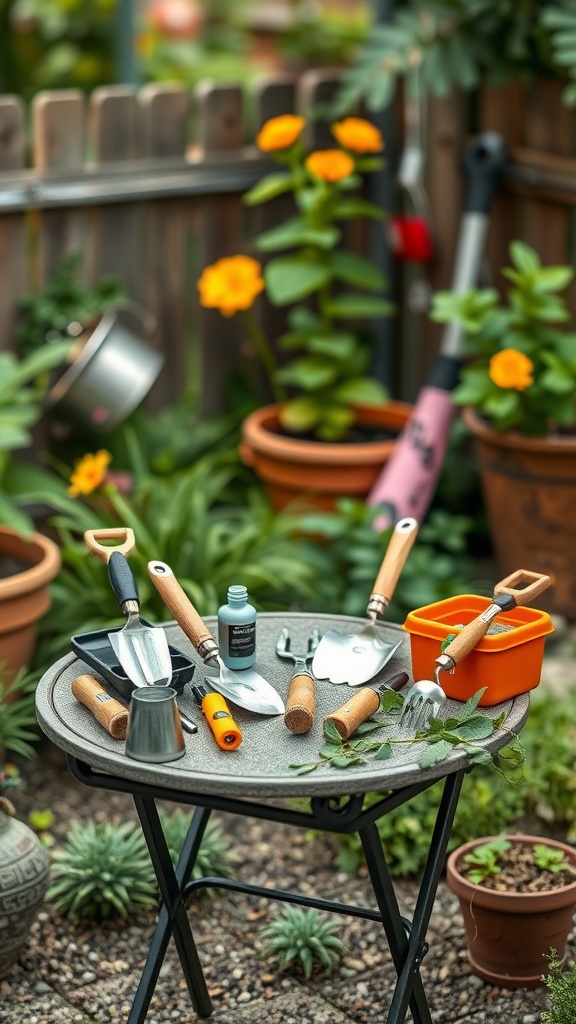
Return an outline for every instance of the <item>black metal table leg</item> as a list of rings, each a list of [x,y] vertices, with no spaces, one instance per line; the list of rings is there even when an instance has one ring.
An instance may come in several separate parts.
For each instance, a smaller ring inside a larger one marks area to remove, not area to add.
[[[194,1008],[198,1015],[205,1018],[210,1016],[212,1007],[182,895],[182,890],[192,870],[211,811],[207,808],[197,808],[175,872],[168,850],[154,799],[134,793],[135,804],[149,851],[163,901],[150,949],[128,1020],[128,1024],[143,1024],[155,987],[170,938],[173,935],[184,975]]]
[[[391,935],[386,931],[389,946],[394,958],[398,974],[398,980],[388,1013],[387,1024],[403,1024],[409,1004],[415,1024],[431,1024],[431,1019],[419,972],[425,947],[424,943],[431,912],[435,901],[465,771],[464,769],[446,777],[443,792],[415,906],[409,938],[403,933],[396,918],[398,907],[394,890],[381,849],[376,849],[372,838],[363,841],[372,883],[381,912],[384,929],[392,906],[395,920],[389,923]]]

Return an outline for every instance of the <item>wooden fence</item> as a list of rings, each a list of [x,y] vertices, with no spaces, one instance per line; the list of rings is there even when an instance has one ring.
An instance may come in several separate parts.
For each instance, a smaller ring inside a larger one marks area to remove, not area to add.
[[[157,343],[166,355],[165,367],[151,397],[151,407],[163,406],[181,394],[187,374],[196,376],[203,409],[212,411],[224,408],[227,377],[242,361],[243,338],[237,318],[227,319],[197,306],[196,281],[203,266],[221,256],[251,249],[253,236],[282,213],[282,199],[249,212],[242,204],[242,193],[270,167],[252,144],[257,129],[268,117],[295,110],[305,112],[332,94],[338,81],[333,73],[309,71],[296,80],[284,75],[262,82],[247,105],[240,87],[204,83],[194,96],[178,86],[109,87],[96,90],[89,98],[74,90],[39,93],[28,112],[17,97],[0,95],[0,349],[13,347],[19,297],[26,292],[39,290],[68,253],[81,252],[83,278],[92,283],[105,273],[121,274],[129,294],[153,313],[158,322]],[[472,107],[461,95],[429,102],[426,178],[435,231],[435,259],[424,268],[391,266],[392,297],[399,307],[395,320],[379,326],[378,342],[393,348],[391,383],[396,397],[413,399],[437,348],[440,332],[423,314],[410,311],[406,299],[415,277],[421,276],[433,290],[450,286],[461,207],[462,182],[459,157],[468,134],[485,129],[501,131],[511,147],[511,165],[493,210],[487,251],[494,281],[500,285],[499,269],[506,264],[509,240],[519,236],[536,247],[546,262],[573,262],[576,173],[573,116],[562,104],[556,83],[542,82],[530,90],[516,82],[500,90],[483,90]],[[401,117],[389,117],[387,199],[395,202],[391,180],[402,139]],[[314,144],[327,144],[327,126],[317,123]],[[266,329],[276,331],[278,311],[269,312]],[[576,314],[576,294],[573,288],[570,301]]]

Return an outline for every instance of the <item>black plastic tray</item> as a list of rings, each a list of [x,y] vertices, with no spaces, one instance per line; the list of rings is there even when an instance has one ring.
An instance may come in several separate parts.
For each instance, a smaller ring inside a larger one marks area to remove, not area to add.
[[[134,686],[120,665],[108,638],[110,633],[119,632],[123,626],[71,636],[71,645],[74,652],[78,657],[101,675],[123,700],[129,702]],[[180,696],[183,692],[185,685],[192,680],[196,666],[190,658],[179,650],[169,645],[172,662],[173,677],[170,684]],[[141,619],[147,625],[152,625]]]

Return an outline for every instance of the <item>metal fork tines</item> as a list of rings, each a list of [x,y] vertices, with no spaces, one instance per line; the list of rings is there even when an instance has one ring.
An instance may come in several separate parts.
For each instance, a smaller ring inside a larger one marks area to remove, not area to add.
[[[405,695],[405,700],[399,718],[399,728],[404,729],[409,729],[417,732],[426,726],[430,718],[437,716],[446,699],[445,693],[439,685],[428,679],[414,684]]]
[[[295,667],[295,671],[308,672],[307,667],[307,663],[313,656],[319,643],[319,632],[318,628],[314,628],[308,637],[305,651],[292,651],[289,631],[285,626],[280,633],[276,646],[276,652],[279,657],[288,659],[293,661]]]

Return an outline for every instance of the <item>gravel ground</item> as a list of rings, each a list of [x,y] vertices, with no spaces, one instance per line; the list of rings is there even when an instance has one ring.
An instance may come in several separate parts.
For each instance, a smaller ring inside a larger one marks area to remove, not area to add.
[[[332,975],[314,973],[309,982],[296,972],[279,974],[263,957],[259,931],[280,909],[276,903],[225,892],[212,901],[202,896],[188,909],[214,1008],[211,1020],[218,1024],[351,1024],[376,1024],[385,1021],[394,982],[394,970],[381,927],[373,922],[340,918],[347,952]],[[126,1020],[155,923],[153,909],[125,924],[75,925],[59,917],[46,905],[39,915],[20,960],[0,985],[0,1024],[109,1024]],[[457,900],[441,881],[427,937],[430,947],[421,972],[434,1020],[446,1024],[477,1024],[500,1017],[518,1024],[536,1024],[548,1003],[546,989],[508,991],[489,986],[471,973],[463,949],[463,926]],[[374,898],[367,878],[338,873],[327,838],[320,836],[312,840],[291,827],[220,815],[241,859],[237,872],[242,879],[374,906]],[[136,819],[131,799],[123,794],[109,794],[83,787],[69,776],[62,754],[46,741],[39,759],[24,767],[26,787],[17,794],[18,815],[25,819],[29,809],[52,808],[57,818],[52,834],[61,842],[71,821]],[[191,1006],[175,949],[171,943],[147,1018],[147,1024],[190,1023],[198,1019]],[[563,630],[547,649],[542,682],[553,690],[576,682],[575,658],[576,631]],[[418,890],[415,881],[395,881],[402,914],[410,918]],[[570,937],[569,954],[576,957],[576,929]]]

